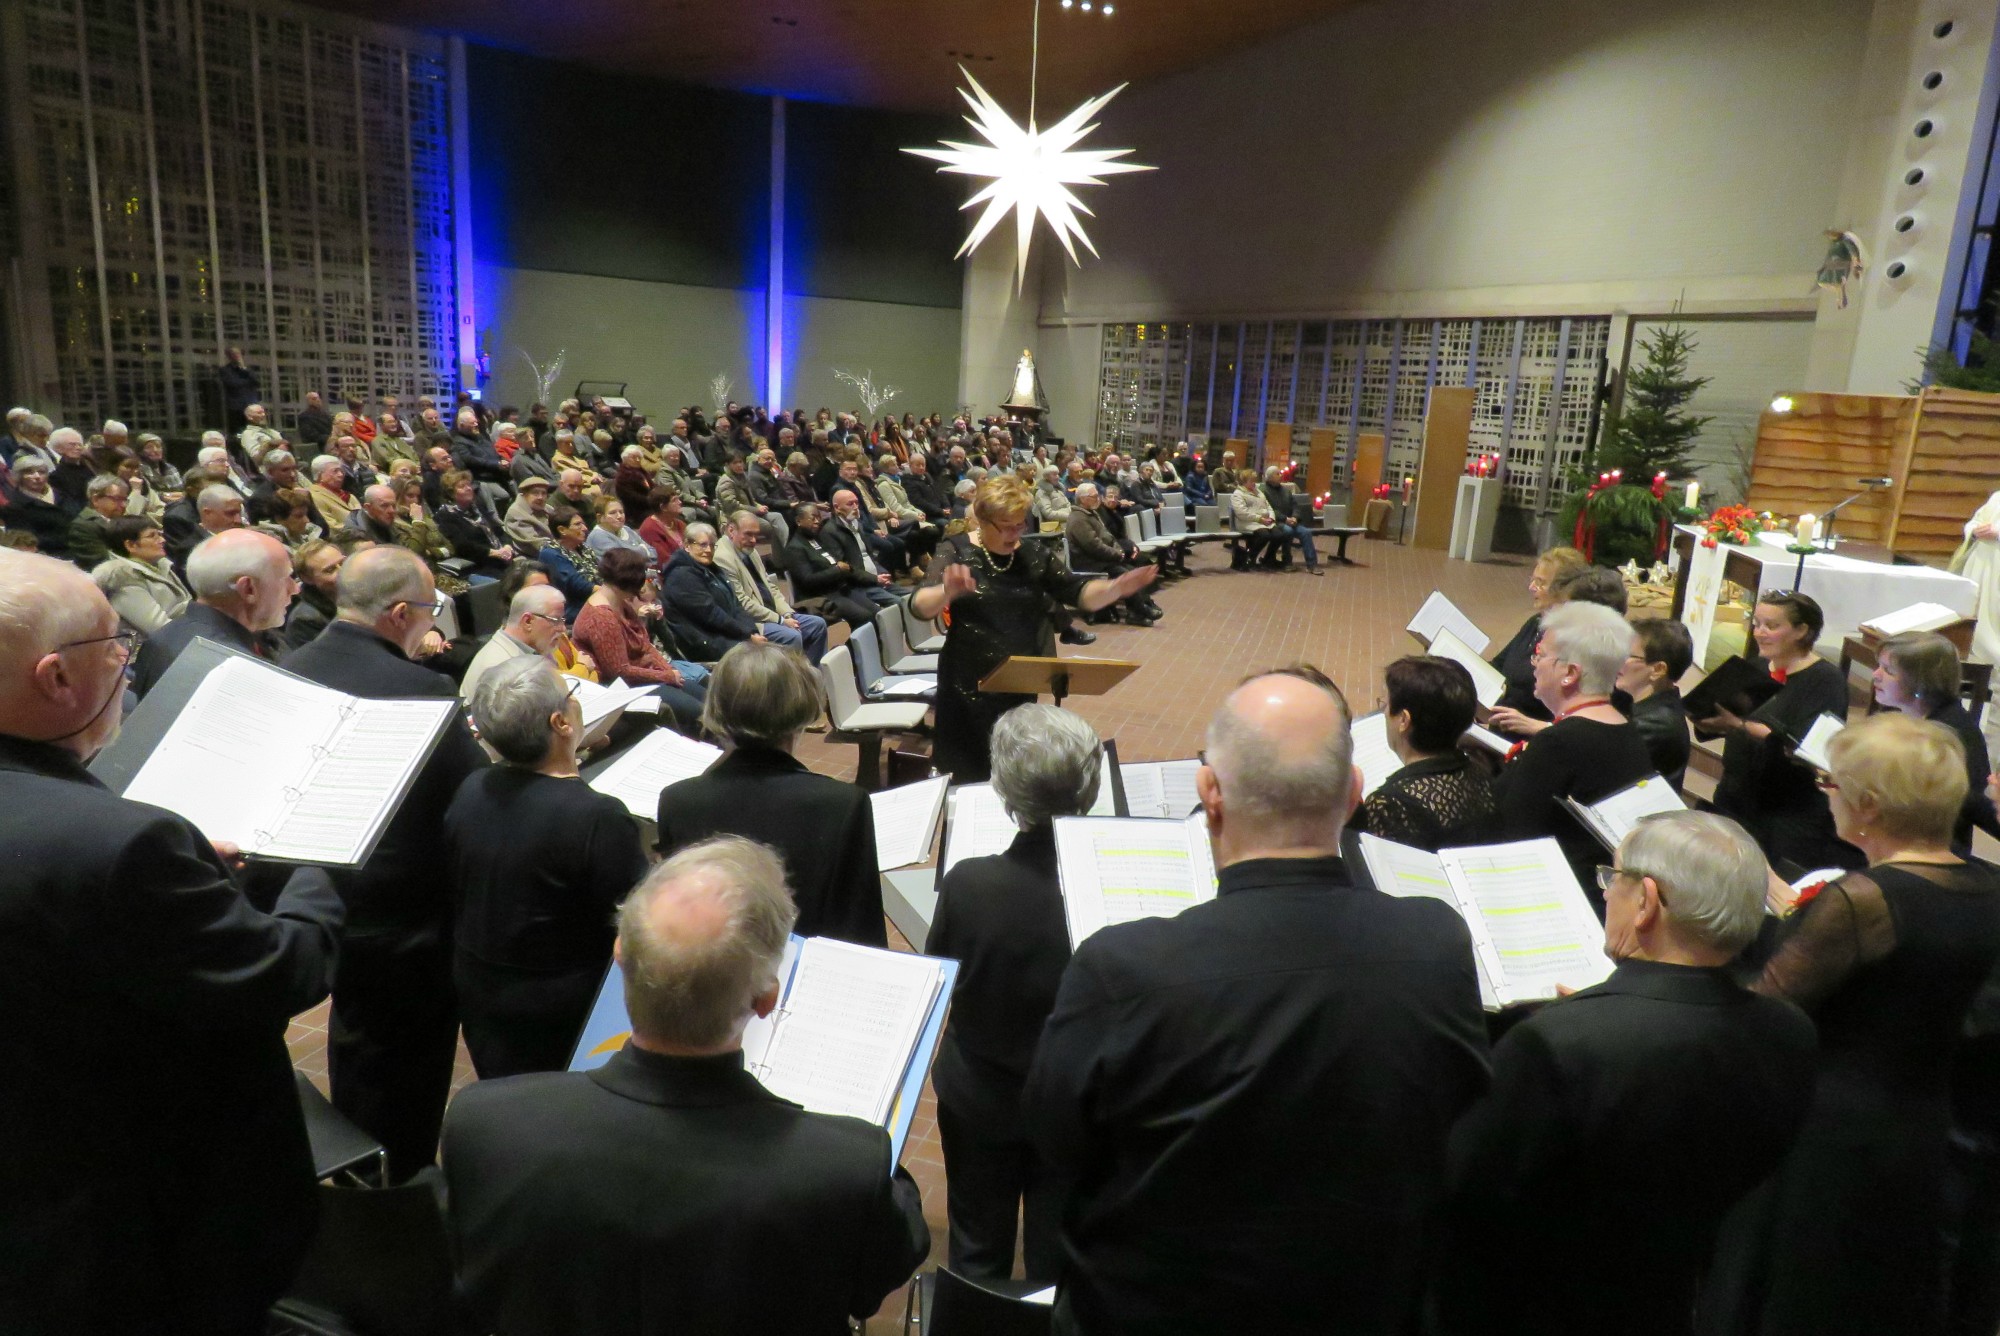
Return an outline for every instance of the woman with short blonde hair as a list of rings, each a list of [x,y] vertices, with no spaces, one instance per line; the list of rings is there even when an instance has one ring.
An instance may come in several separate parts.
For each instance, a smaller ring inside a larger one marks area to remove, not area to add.
[[[1930,722],[1888,712],[1855,721],[1829,745],[1831,773],[1822,778],[1839,838],[1861,851],[1868,865],[1796,898],[1778,882],[1772,900],[1789,909],[1756,989],[1794,1002],[1814,1017],[1820,1034],[1817,1092],[1805,1124],[1781,1169],[1740,1209],[1720,1245],[1716,1309],[1733,1329],[1853,1336],[1938,1329],[1951,1075],[1969,1009],[2000,957],[2000,873],[1956,856],[1948,845],[1967,785],[1961,744],[1948,728]]]
[[[933,762],[962,783],[984,781],[990,772],[989,738],[994,724],[1005,712],[1033,700],[1034,696],[981,692],[979,682],[1009,656],[1054,656],[1056,649],[1049,602],[1089,612],[1145,590],[1157,576],[1157,568],[1146,563],[1114,579],[1092,578],[1068,571],[1049,543],[1023,541],[1034,497],[1025,484],[1010,473],[995,473],[979,483],[970,508],[968,530],[943,540],[922,587],[912,596],[908,607],[920,619],[946,618],[946,644],[940,655]]]

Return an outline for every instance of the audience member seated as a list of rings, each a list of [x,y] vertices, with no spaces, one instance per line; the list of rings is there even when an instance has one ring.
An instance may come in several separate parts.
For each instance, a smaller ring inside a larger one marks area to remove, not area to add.
[[[317,522],[317,511],[304,489],[279,490],[262,502],[250,502],[251,514],[257,517],[253,526],[257,531],[274,538],[294,553],[305,543],[329,538],[328,533]]]
[[[761,523],[753,511],[737,511],[715,546],[714,566],[724,574],[742,610],[758,623],[765,639],[784,648],[801,648],[810,663],[817,665],[826,650],[827,623],[816,615],[794,610],[779,583],[769,575],[757,550]]]
[[[1609,980],[1542,1009],[1510,1030],[1494,1051],[1492,1087],[1453,1131],[1448,1235],[1438,1289],[1438,1336],[1498,1333],[1616,1333],[1620,1336],[1691,1336],[1697,1292],[1726,1212],[1779,1165],[1797,1137],[1813,1094],[1816,1040],[1813,1025],[1795,1008],[1743,989],[1727,966],[1759,933],[1769,868],[1743,828],[1714,814],[1675,811],[1639,822],[1599,877],[1606,904],[1605,952],[1618,964]]]
[[[639,527],[639,534],[652,550],[653,563],[663,570],[684,544],[687,521],[684,517],[682,495],[672,486],[657,486],[648,495],[649,513]]]
[[[1632,645],[1631,627],[1612,610],[1587,603],[1566,603],[1544,613],[1533,661],[1538,698],[1554,721],[1511,752],[1495,783],[1499,838],[1508,842],[1554,836],[1600,917],[1603,905],[1592,876],[1604,848],[1560,799],[1593,803],[1654,773],[1643,737],[1611,703],[1611,694]]]
[[[1220,877],[1219,895],[1176,916],[1111,924],[1083,941],[1067,969],[1030,1073],[1022,1106],[1046,1169],[1070,1186],[1062,1217],[1063,1266],[1055,1302],[1059,1331],[1399,1332],[1414,1329],[1450,1127],[1487,1085],[1486,1038],[1470,941],[1462,919],[1443,902],[1357,890],[1338,857],[1343,823],[1359,797],[1346,705],[1337,688],[1312,669],[1256,676],[1230,694],[1207,730],[1206,762],[1196,779]]]
[[[270,501],[279,491],[298,489],[300,484],[297,458],[287,450],[277,449],[264,455],[260,468],[262,479],[253,488],[247,499],[252,512],[262,503],[268,510]]]
[[[1004,1281],[1012,1277],[1020,1221],[1025,1219],[1025,1275],[1032,1282],[1052,1285],[1059,1275],[1061,1186],[1039,1164],[1020,1110],[1022,1088],[1072,951],[1056,865],[1053,818],[1086,814],[1096,800],[1102,769],[1101,740],[1082,717],[1048,704],[1028,704],[1003,714],[992,731],[993,788],[1020,831],[1003,854],[963,859],[943,877],[925,953],[961,962],[949,1020],[933,1069],[948,1196],[949,1266],[967,1278]]]
[[[680,731],[693,735],[698,731],[707,692],[708,669],[684,656],[671,658],[655,642],[645,623],[661,616],[660,606],[644,599],[648,578],[645,563],[634,553],[619,549],[607,553],[600,567],[600,583],[577,615],[570,633],[575,645],[594,663],[601,681],[654,686],[672,713]]]
[[[1193,457],[1190,469],[1181,475],[1183,499],[1188,512],[1192,514],[1197,507],[1216,505],[1214,488],[1202,457],[1198,455]]]
[[[229,864],[235,853],[171,812],[117,797],[84,768],[117,734],[130,634],[89,577],[57,559],[0,549],[0,906],[0,985],[10,1077],[0,1098],[0,1134],[12,1149],[0,1219],[0,1327],[10,1332],[259,1332],[314,1237],[316,1190],[285,1035],[289,1020],[326,997],[344,911],[323,869],[301,868],[278,878],[275,903],[264,913],[247,901]]]
[[[109,525],[126,514],[127,489],[114,475],[100,474],[90,480],[86,488],[86,506],[71,522],[66,536],[67,556],[82,569],[90,572],[112,555],[109,545]]]
[[[1279,530],[1276,514],[1255,483],[1252,475],[1227,493],[1232,519],[1232,529],[1241,539],[1242,547],[1232,558],[1232,569],[1248,569],[1253,563],[1274,569],[1288,558],[1291,538]]]
[[[1066,524],[1073,507],[1073,500],[1063,486],[1060,471],[1052,465],[1041,470],[1040,479],[1035,488],[1032,509],[1035,518],[1042,523]]]
[[[759,625],[742,609],[726,576],[713,564],[717,536],[713,527],[696,523],[687,527],[685,545],[661,573],[660,588],[668,624],[678,641],[702,661],[716,662],[734,645],[753,640],[761,643],[766,640]]]
[[[1084,483],[1077,488],[1074,506],[1065,522],[1065,535],[1068,544],[1070,567],[1073,572],[1100,572],[1111,579],[1120,576],[1139,565],[1138,555],[1121,535],[1114,536],[1104,517],[1099,490],[1094,483]],[[1118,606],[1125,620],[1139,626],[1150,626],[1161,619],[1163,612],[1147,593],[1124,599]],[[1086,614],[1086,620],[1097,620],[1094,614]]]
[[[507,510],[502,527],[512,549],[523,555],[533,557],[545,546],[555,541],[548,517],[551,488],[547,481],[539,478],[529,478],[522,483],[517,497]]]
[[[68,536],[73,517],[61,504],[50,483],[51,465],[39,454],[25,450],[18,454],[12,469],[14,484],[5,509],[6,524],[11,529],[33,533],[40,554],[57,558],[68,557]]]
[[[1962,665],[1955,645],[1937,633],[1913,633],[1893,637],[1879,647],[1871,684],[1877,705],[1920,719],[1928,719],[1952,730],[1965,750],[1968,785],[1966,804],[1953,830],[1953,848],[1960,854],[1968,853],[1974,825],[2000,836],[2000,822],[1996,822],[1994,804],[1985,791],[1991,770],[1985,736],[1961,700]]]
[[[1632,622],[1633,644],[1617,679],[1617,687],[1633,700],[1629,715],[1645,743],[1653,768],[1677,790],[1681,790],[1692,747],[1689,723],[1677,683],[1692,665],[1692,638],[1685,624],[1673,618],[1646,618]]]
[[[1304,498],[1286,488],[1281,480],[1283,471],[1276,466],[1269,466],[1264,471],[1261,495],[1274,517],[1276,533],[1287,542],[1296,542],[1300,547],[1308,574],[1320,575],[1316,548],[1312,531],[1314,524],[1309,498]]]
[[[276,657],[268,634],[283,625],[296,587],[290,554],[276,541],[252,530],[238,529],[207,538],[189,557],[187,584],[195,599],[184,612],[148,637],[137,655],[130,685],[142,698],[195,638],[199,637],[260,658]]]
[[[454,978],[466,1045],[480,1079],[565,1069],[609,963],[615,910],[648,866],[637,829],[622,801],[593,791],[579,776],[577,754],[583,735],[581,707],[571,693],[571,682],[536,652],[484,672],[469,705],[481,739],[501,760],[467,777],[445,814],[443,855],[456,900]]]
[[[332,1103],[388,1150],[391,1175],[401,1181],[433,1162],[457,1046],[458,1018],[451,983],[450,893],[436,863],[444,812],[466,776],[487,762],[457,710],[365,863],[333,872],[350,914],[333,985],[327,1048]],[[314,641],[286,655],[280,666],[312,681],[366,699],[456,699],[451,679],[413,662],[442,605],[430,573],[416,555],[400,548],[374,547],[354,554],[340,570],[336,590],[337,618]]]
[[[372,542],[385,546],[398,546],[396,527],[396,496],[393,488],[385,484],[374,484],[365,488],[361,495],[361,506],[348,515],[344,527],[361,534]]]
[[[925,1257],[930,1240],[915,1182],[893,1162],[887,1132],[857,1119],[811,1113],[768,1092],[742,1065],[743,1028],[777,1007],[779,964],[795,917],[777,856],[745,840],[720,838],[688,848],[651,871],[620,907],[616,947],[633,1035],[601,1069],[474,1083],[452,1102],[443,1155],[459,1281],[469,1329],[518,1333],[643,1333],[667,1323],[690,1332],[841,1332],[876,1309]]]
[[[245,527],[245,501],[238,492],[225,484],[207,482],[193,500],[197,524],[176,544],[172,526],[168,527],[168,556],[185,578],[187,557],[197,545],[214,535]]]
[[[1508,710],[1528,719],[1546,722],[1550,717],[1536,694],[1533,655],[1540,633],[1541,616],[1559,602],[1555,586],[1564,575],[1588,568],[1590,563],[1579,550],[1569,547],[1556,547],[1543,552],[1532,569],[1528,586],[1534,609],[1511,639],[1488,661],[1506,677],[1508,686],[1494,708]]]
[[[499,667],[522,658],[543,657],[553,665],[552,643],[566,625],[561,592],[545,582],[519,589],[508,605],[505,624],[488,638],[468,665],[459,687],[460,698],[469,706],[484,676]]]
[[[655,560],[655,553],[645,539],[627,525],[628,507],[622,500],[613,499],[604,503],[595,526],[591,529],[586,539],[586,546],[599,558],[612,548],[622,546],[637,553],[650,564]],[[650,489],[642,495],[642,503],[637,509],[643,511],[643,497],[650,494]]]
[[[477,482],[469,472],[454,469],[443,474],[440,480],[440,492],[446,499],[432,510],[435,521],[457,558],[473,563],[475,568],[490,573],[505,569],[516,555],[507,535],[480,493]]]
[[[165,557],[164,533],[159,524],[148,518],[123,517],[109,523],[107,534],[112,555],[91,571],[92,580],[119,615],[121,629],[147,636],[155,633],[186,611],[192,596]]]
[[[1392,663],[1385,672],[1387,700],[1384,716],[1390,746],[1404,764],[1363,801],[1357,825],[1369,833],[1401,844],[1430,851],[1484,842],[1493,838],[1497,817],[1492,787],[1484,769],[1459,750],[1458,741],[1475,721],[1477,693],[1467,669],[1447,659],[1410,655]]]
[[[1756,652],[1752,657],[1783,684],[1778,692],[1744,719],[1725,709],[1712,718],[1694,721],[1699,732],[1724,737],[1723,774],[1714,792],[1714,809],[1731,816],[1750,830],[1773,863],[1791,863],[1804,870],[1833,866],[1859,867],[1858,853],[1837,838],[1826,794],[1816,786],[1812,770],[1793,761],[1789,752],[1823,713],[1845,720],[1848,706],[1848,686],[1838,666],[1814,654],[1814,645],[1824,625],[1823,611],[1812,597],[1788,590],[1762,594],[1753,610],[1752,637]]]
[[[550,508],[548,520],[554,541],[543,546],[536,555],[538,562],[548,571],[551,584],[563,593],[568,607],[567,615],[572,621],[597,584],[597,555],[587,547],[588,524],[582,515],[562,504]]]
[[[720,834],[740,835],[766,844],[780,853],[798,910],[800,936],[826,936],[870,946],[886,946],[872,809],[868,796],[859,786],[811,772],[792,755],[799,734],[822,717],[825,706],[818,675],[797,653],[770,644],[745,644],[728,651],[711,676],[703,722],[705,731],[728,748],[728,753],[703,775],[668,786],[659,797],[658,848],[664,855]]]
[[[291,554],[292,567],[300,594],[288,613],[278,640],[283,652],[296,650],[313,641],[337,616],[336,593],[339,573],[347,555],[335,544],[322,540],[304,545]]]
[[[795,589],[802,598],[821,599],[854,630],[871,623],[877,609],[895,606],[898,600],[888,587],[887,574],[869,572],[854,563],[860,548],[842,542],[842,536],[826,529],[827,507],[818,503],[800,506],[795,513],[795,532],[785,550],[785,561]]]
[[[904,493],[911,504],[930,522],[942,528],[952,517],[950,504],[931,472],[928,458],[920,451],[913,451],[906,470],[898,477]]]
[[[311,472],[313,479],[309,492],[319,513],[322,524],[331,532],[346,526],[350,516],[359,510],[361,501],[348,490],[346,469],[336,455],[321,455],[312,460]]]
[[[1804,1129],[1780,1169],[1733,1214],[1718,1251],[1703,1322],[1716,1330],[1827,1336],[1936,1331],[1941,1303],[1943,1196],[1951,1064],[1970,1005],[2000,958],[2000,873],[1951,853],[1951,838],[1967,797],[1963,749],[1946,726],[1890,713],[1858,720],[1832,740],[1826,790],[1835,832],[1865,858],[1865,870],[1842,875],[1789,908],[1755,989],[1801,1006],[1819,1025],[1817,1085]],[[1771,890],[1781,905],[1792,893],[1778,882]]]

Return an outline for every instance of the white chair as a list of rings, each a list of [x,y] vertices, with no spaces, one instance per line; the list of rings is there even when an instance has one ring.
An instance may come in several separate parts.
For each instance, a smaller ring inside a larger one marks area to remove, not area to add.
[[[928,708],[920,703],[869,703],[861,700],[855,684],[855,670],[846,644],[827,651],[817,669],[827,694],[831,727],[827,741],[855,743],[861,748],[857,781],[864,789],[872,791],[880,786],[880,763],[882,739],[890,734],[922,732]]]
[[[1170,538],[1184,537],[1189,534],[1186,511],[1178,506],[1167,506],[1159,514],[1160,536]]]
[[[901,600],[898,605],[904,617],[906,643],[917,653],[935,653],[941,651],[945,643],[945,634],[936,632],[934,623],[925,622],[918,618],[912,609],[910,600]]]
[[[936,677],[934,673],[895,674],[884,669],[880,653],[878,633],[875,623],[851,629],[846,645],[852,657],[856,689],[863,698],[870,700],[910,700],[929,702],[935,697]]]
[[[890,674],[935,673],[939,666],[939,656],[934,653],[914,653],[906,639],[903,607],[885,607],[876,613],[874,622],[885,667]]]
[[[1150,540],[1159,536],[1159,527],[1158,518],[1150,508],[1143,508],[1135,513],[1140,525],[1140,541]]]
[[[1123,531],[1126,539],[1137,547],[1145,537],[1139,516],[1135,513],[1123,516]]]
[[[1220,534],[1223,528],[1221,520],[1222,508],[1215,505],[1197,505],[1196,510],[1196,531],[1201,534]]]

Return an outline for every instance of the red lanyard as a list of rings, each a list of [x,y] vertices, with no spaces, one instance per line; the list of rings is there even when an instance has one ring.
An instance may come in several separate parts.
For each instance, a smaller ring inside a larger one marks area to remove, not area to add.
[[[1585,709],[1610,703],[1610,698],[1590,698],[1578,702],[1568,709],[1553,716],[1552,724],[1561,722]],[[1503,764],[1514,760],[1528,745],[1532,739],[1524,739],[1513,744],[1503,758]]]

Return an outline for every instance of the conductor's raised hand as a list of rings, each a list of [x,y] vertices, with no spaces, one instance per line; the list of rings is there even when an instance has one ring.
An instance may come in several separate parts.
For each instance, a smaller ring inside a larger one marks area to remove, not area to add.
[[[971,569],[963,564],[954,564],[946,568],[942,580],[947,602],[953,600],[962,595],[976,592],[976,579]]]
[[[1121,599],[1141,593],[1154,584],[1158,577],[1158,568],[1148,563],[1130,570],[1119,576],[1111,582],[1115,599]]]

